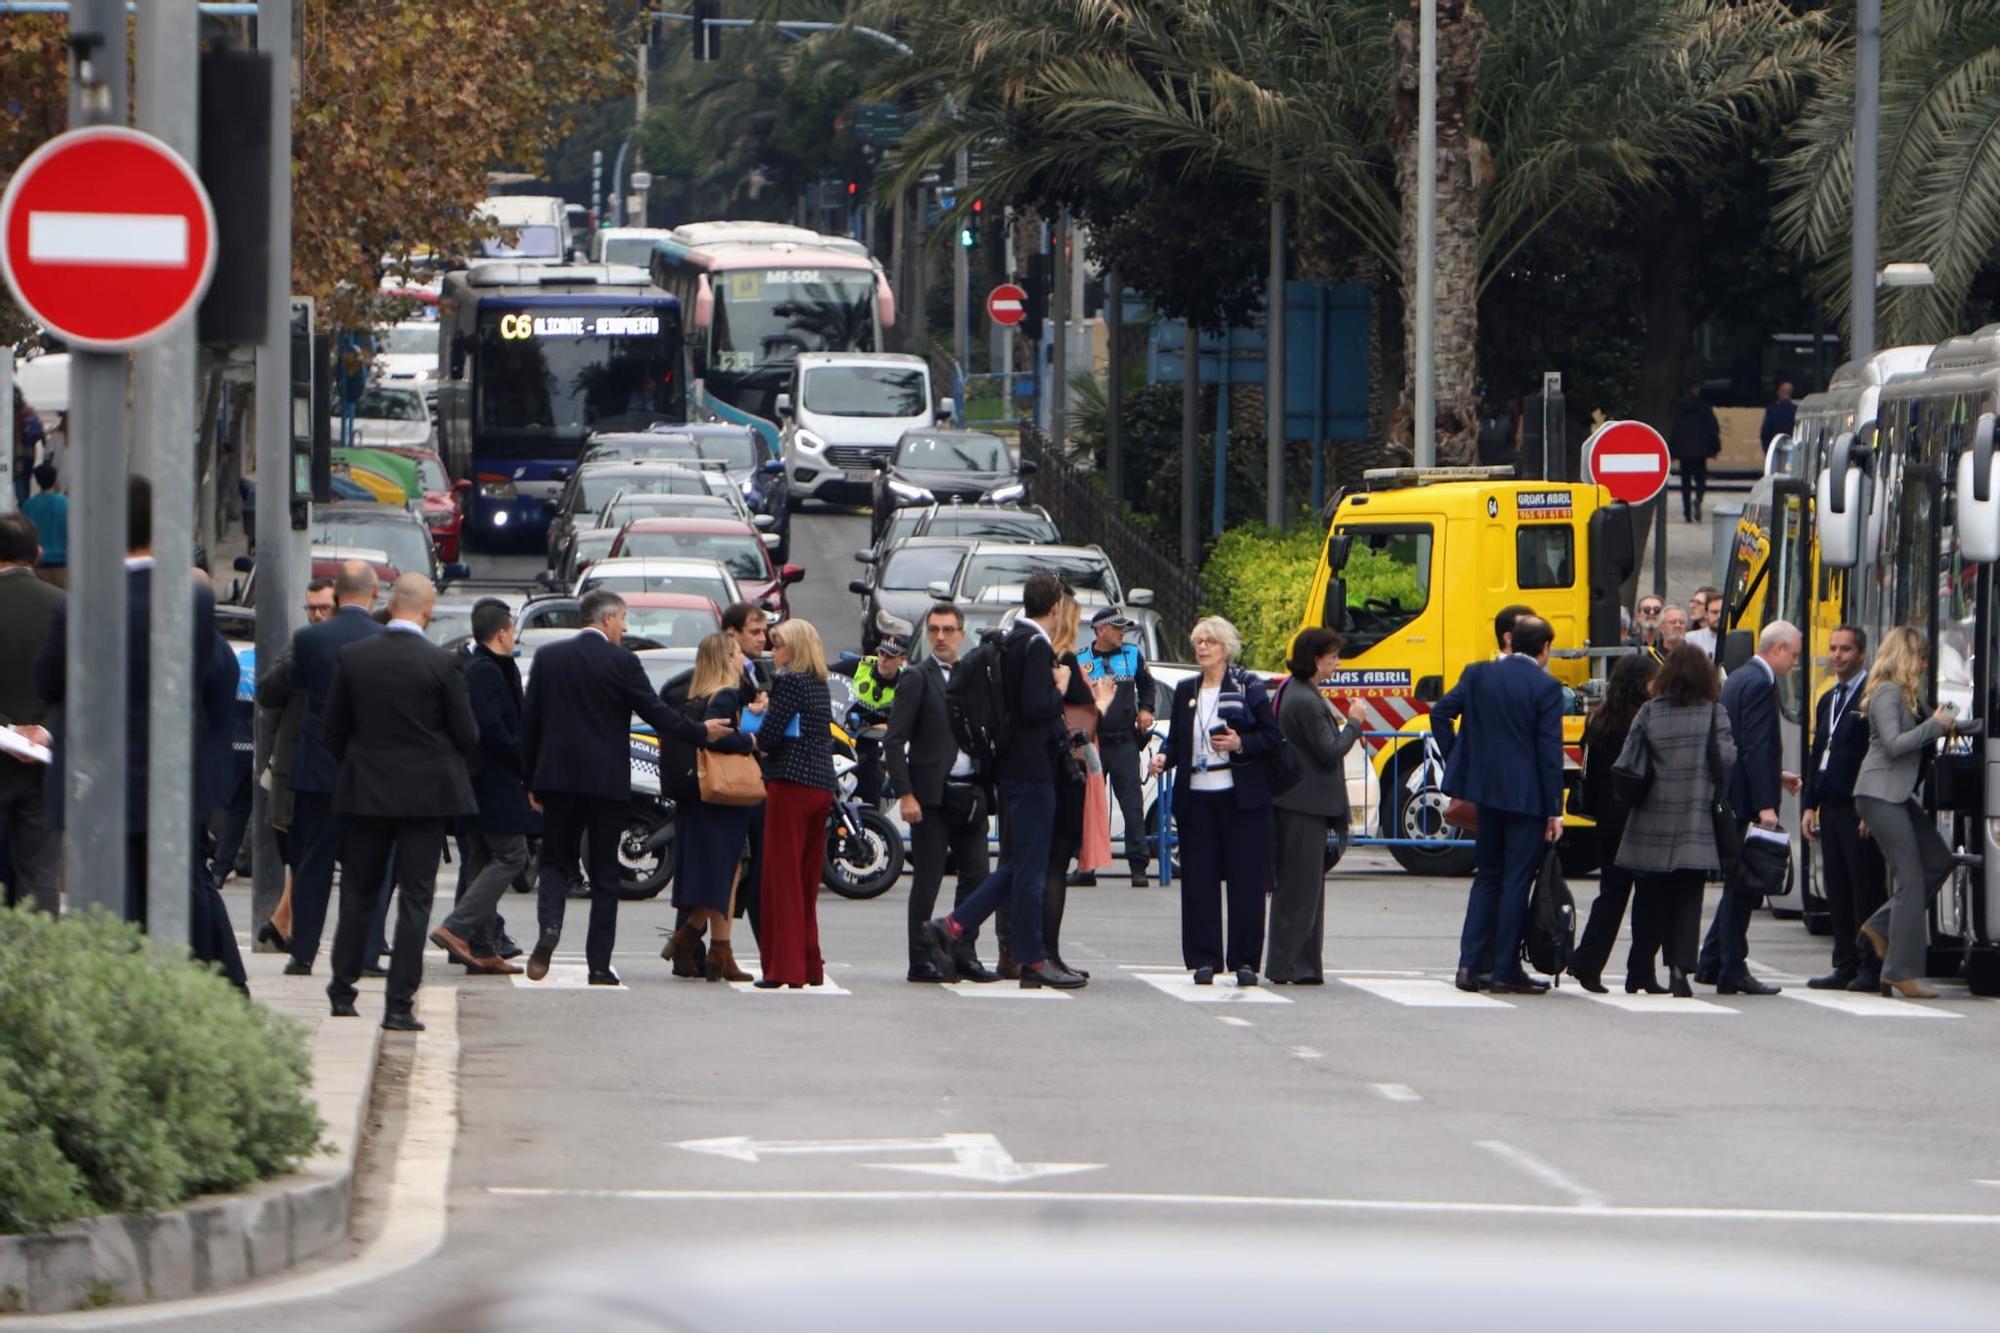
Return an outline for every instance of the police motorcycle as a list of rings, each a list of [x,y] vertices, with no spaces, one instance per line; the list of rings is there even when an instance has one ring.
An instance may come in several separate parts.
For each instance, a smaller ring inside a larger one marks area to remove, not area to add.
[[[887,728],[884,722],[870,719],[868,710],[852,695],[850,682],[838,675],[829,678],[836,711],[847,724],[834,723],[832,755],[837,787],[829,828],[822,884],[842,897],[859,900],[879,897],[895,883],[905,865],[905,851],[899,829],[881,810],[859,799],[859,741],[871,742],[878,754]]]

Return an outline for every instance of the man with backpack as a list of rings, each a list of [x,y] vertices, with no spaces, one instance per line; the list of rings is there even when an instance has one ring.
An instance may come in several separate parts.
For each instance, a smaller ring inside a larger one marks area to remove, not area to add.
[[[1050,635],[1066,588],[1056,575],[1045,572],[1032,575],[1024,584],[1022,614],[1002,644],[981,643],[955,674],[947,696],[960,745],[997,780],[1008,817],[1008,857],[964,904],[927,925],[937,966],[947,971],[958,942],[1004,904],[1012,904],[1012,942],[1023,988],[1081,989],[1088,981],[1047,956],[1042,931],[1043,901],[1056,807],[1056,756],[1065,741],[1062,694],[1068,683],[1068,668],[1056,666]]]

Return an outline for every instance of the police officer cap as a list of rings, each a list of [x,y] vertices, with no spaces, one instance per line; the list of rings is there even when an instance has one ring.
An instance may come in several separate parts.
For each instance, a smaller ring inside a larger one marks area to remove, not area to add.
[[[1107,623],[1122,631],[1136,629],[1138,623],[1123,615],[1119,608],[1112,606],[1105,606],[1092,615],[1091,624],[1094,629]]]
[[[899,635],[884,635],[879,641],[877,655],[885,657],[907,658],[909,651],[909,644],[907,639]]]

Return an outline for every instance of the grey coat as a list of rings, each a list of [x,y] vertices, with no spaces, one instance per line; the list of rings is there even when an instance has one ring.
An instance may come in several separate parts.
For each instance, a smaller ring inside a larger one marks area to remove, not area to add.
[[[1726,710],[1720,703],[1679,707],[1657,699],[1648,701],[1638,713],[1618,761],[1621,767],[1637,763],[1640,748],[1650,746],[1654,778],[1645,800],[1630,812],[1617,850],[1616,865],[1640,874],[1660,874],[1678,871],[1720,872],[1711,812],[1716,790],[1706,752],[1711,718],[1723,771],[1736,761],[1736,750]]]
[[[1915,791],[1925,750],[1945,732],[1933,715],[1917,721],[1898,687],[1886,682],[1869,697],[1867,711],[1871,740],[1854,782],[1855,797],[1874,797],[1897,805],[1907,801]]]
[[[1350,814],[1343,760],[1361,733],[1360,723],[1352,719],[1338,724],[1330,703],[1312,686],[1292,677],[1283,684],[1278,713],[1278,725],[1298,762],[1301,774],[1299,782],[1273,800],[1278,808],[1345,823]]]

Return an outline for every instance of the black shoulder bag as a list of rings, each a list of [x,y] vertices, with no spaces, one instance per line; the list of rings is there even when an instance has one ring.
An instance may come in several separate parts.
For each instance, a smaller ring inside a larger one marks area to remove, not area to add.
[[[1614,800],[1624,806],[1628,812],[1637,810],[1644,802],[1652,786],[1655,775],[1649,738],[1644,729],[1642,716],[1634,720],[1632,733],[1637,735],[1640,743],[1637,751],[1629,766],[1620,761],[1614,763],[1607,773]]]
[[[1716,737],[1715,709],[1721,706],[1712,704],[1706,748],[1708,765],[1713,784],[1711,815],[1719,864],[1725,879],[1734,873],[1742,851],[1743,835],[1741,825],[1725,794],[1724,773]]]

